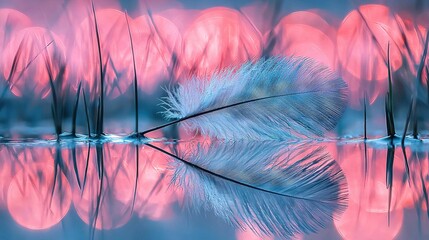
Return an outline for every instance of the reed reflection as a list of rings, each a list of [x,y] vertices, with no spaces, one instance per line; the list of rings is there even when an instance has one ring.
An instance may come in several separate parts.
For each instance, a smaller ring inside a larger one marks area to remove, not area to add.
[[[229,221],[263,235],[292,235],[303,232],[313,232],[322,227],[340,210],[345,198],[343,177],[339,168],[321,148],[309,149],[274,141],[248,143],[240,142],[218,142],[214,140],[207,140],[201,144],[194,142],[171,144],[156,143],[144,145],[108,143],[100,144],[87,143],[38,147],[6,146],[1,147],[4,182],[3,187],[8,209],[15,221],[28,229],[46,229],[58,223],[67,214],[71,201],[78,216],[93,229],[109,229],[118,228],[128,223],[135,212],[138,217],[159,221],[170,218],[176,214],[173,207],[177,203],[191,203],[190,207],[196,209],[215,210],[216,214]],[[290,209],[287,215],[280,213],[282,208]],[[305,211],[298,214],[293,206]],[[269,209],[278,209],[274,215]],[[240,170],[233,174],[232,169]],[[19,166],[16,171],[13,166]],[[223,203],[225,208],[219,208]]]
[[[2,156],[3,166],[10,164],[9,171],[2,180],[7,185],[3,187],[5,196],[7,203],[7,208],[12,217],[17,223],[26,228],[36,230],[47,229],[59,223],[67,213],[69,209],[71,201],[71,188],[65,176],[60,169],[59,165],[54,162],[53,148],[17,148],[13,147],[2,151]]]
[[[387,142],[348,143],[344,144],[313,142],[300,143],[275,141],[223,141],[199,137],[198,141],[176,142],[155,142],[143,144],[125,143],[64,143],[37,147],[13,144],[0,146],[0,208],[7,210],[16,223],[28,229],[49,229],[59,223],[67,215],[72,202],[77,215],[91,229],[91,234],[100,234],[99,231],[120,228],[130,222],[135,217],[152,221],[174,221],[178,214],[184,213],[176,207],[181,206],[193,213],[214,214],[237,228],[237,239],[246,236],[270,238],[281,237],[301,237],[325,228],[334,228],[344,239],[369,239],[375,235],[388,239],[394,238],[402,231],[405,219],[404,211],[415,209],[421,213],[420,217],[427,217],[429,165],[426,143],[419,143],[412,146],[402,146]],[[367,235],[361,235],[364,228]]]
[[[406,194],[410,190],[403,179],[406,173],[406,167],[403,153],[401,148],[395,150],[387,148],[376,148],[363,144],[348,144],[337,148],[338,154],[338,160],[341,167],[345,174],[348,181],[348,187],[351,201],[367,211],[385,213],[390,210],[403,208]],[[390,187],[388,185],[388,176],[392,176]],[[386,168],[389,163],[391,164],[391,169]]]

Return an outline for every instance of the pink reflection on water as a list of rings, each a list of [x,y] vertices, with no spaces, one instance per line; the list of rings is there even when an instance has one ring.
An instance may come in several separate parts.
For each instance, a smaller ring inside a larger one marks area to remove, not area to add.
[[[10,182],[10,181],[15,174],[15,171],[13,171],[12,161],[10,160],[10,156],[8,152],[8,149],[4,146],[0,146],[0,209],[6,207],[6,201],[7,193]]]
[[[403,207],[410,208],[414,208],[419,209],[424,212],[428,210],[428,203],[426,199],[425,193],[429,192],[429,157],[427,152],[412,151],[408,152],[409,160],[410,172],[412,173],[410,177],[410,184],[413,190],[406,195],[406,200]]]
[[[387,149],[374,149],[367,146],[367,161],[365,164],[365,148],[363,144],[350,144],[339,148],[341,152],[338,153],[339,163],[347,179],[350,199],[350,203],[355,204],[359,204],[361,208],[368,212],[385,213],[389,211],[389,194],[390,190],[386,184],[386,169]],[[390,210],[398,209],[402,209],[406,200],[406,194],[411,190],[408,186],[404,184],[402,180],[405,173],[405,162],[401,150],[397,149],[394,156],[393,171],[393,179],[391,191],[391,203]]]
[[[275,237],[271,236],[267,236],[259,234],[257,234],[253,232],[249,229],[246,230],[238,229],[235,232],[235,236],[237,240],[272,240],[276,239]],[[304,239],[302,235],[298,234],[288,239],[293,240],[302,240]]]
[[[76,211],[83,221],[89,225],[93,224],[98,229],[111,229],[120,227],[126,224],[134,213],[141,218],[147,218],[154,221],[159,221],[174,218],[174,204],[183,202],[183,193],[170,185],[171,181],[171,168],[170,161],[175,161],[162,153],[146,146],[138,146],[139,159],[138,178],[134,209],[131,208],[134,197],[136,174],[136,145],[108,143],[97,153],[95,146],[91,146],[86,178],[85,174],[88,146],[78,145],[76,156],[78,177],[73,168],[72,149],[60,149],[63,159],[54,158],[54,149],[49,147],[39,148],[30,148],[0,147],[0,191],[0,207],[2,198],[6,198],[8,210],[17,223],[28,229],[46,229],[58,223],[66,215],[72,198]],[[425,209],[419,174],[421,172],[427,187],[427,153],[413,153],[407,147],[406,152],[410,162],[411,182],[415,197],[409,192],[408,185],[402,181],[404,170],[404,159],[400,149],[396,149],[393,168],[394,172],[390,226],[387,225],[387,216],[388,192],[385,182],[387,151],[383,148],[375,149],[368,145],[368,170],[366,179],[364,169],[364,147],[360,144],[345,144],[336,149],[334,144],[327,143],[328,149],[338,160],[347,178],[350,199],[349,208],[335,223],[336,228],[345,239],[371,239],[370,236],[379,236],[383,239],[392,239],[402,227],[402,208],[407,207],[420,206]],[[246,232],[236,231],[236,239],[260,239],[248,229]],[[99,178],[97,156],[103,152],[103,184]],[[195,144],[178,145],[180,153],[194,151]],[[57,163],[57,176],[53,199],[49,200],[54,181],[54,163]],[[196,138],[199,142],[209,144],[211,139]],[[298,159],[307,154],[306,148],[295,157]],[[100,195],[97,220],[94,224],[97,207],[97,200]],[[81,182],[81,190],[77,183],[77,176]],[[174,151],[166,146],[161,146],[168,151]],[[64,169],[60,170],[60,165],[64,165]]]
[[[170,186],[171,176],[168,167],[169,157],[162,153],[147,147],[124,144],[106,143],[97,151],[95,146],[89,149],[89,159],[87,147],[79,147],[77,153],[77,170],[81,187],[79,188],[73,165],[72,152],[67,151],[64,156],[68,159],[66,165],[73,185],[73,202],[77,213],[85,223],[98,229],[111,229],[118,228],[126,224],[135,212],[141,218],[146,218],[156,221],[164,220],[175,216],[172,207],[175,202],[181,201],[182,196],[181,192]],[[97,157],[101,156],[101,151],[103,155],[103,164],[99,166]],[[102,176],[99,176],[99,169],[103,171]],[[137,165],[137,150],[139,160]],[[138,165],[138,179],[137,176],[137,167]]]
[[[12,217],[17,223],[26,228],[36,230],[47,229],[60,222],[67,213],[69,209],[71,201],[71,190],[68,182],[64,174],[60,171],[58,166],[54,166],[52,154],[49,149],[25,149],[16,155],[16,161],[20,162],[20,169],[12,178],[9,185],[7,193],[7,207]]]
[[[0,208],[6,207],[7,199],[8,192],[10,183],[15,175],[19,172],[26,168],[27,164],[41,163],[45,163],[49,165],[54,165],[51,149],[47,148],[28,148],[28,149],[21,147],[9,147],[5,145],[0,145]]]
[[[79,177],[81,184],[81,190],[74,181],[73,190],[73,201],[76,211],[79,216],[85,223],[98,229],[111,229],[120,227],[127,223],[132,215],[133,190],[135,175],[135,168],[133,168],[135,159],[132,157],[131,146],[123,144],[106,144],[97,151],[95,147],[90,149],[90,156],[87,163],[87,147],[79,148],[77,160]]]
[[[388,221],[388,213],[379,213],[369,212],[357,204],[350,202],[347,209],[339,219],[334,220],[335,227],[344,240],[374,240],[372,239],[389,240],[394,239],[401,229],[403,222],[403,210],[401,209],[394,211],[390,213],[390,225]]]
[[[169,161],[176,161],[171,159],[166,155],[156,150],[144,146],[139,149],[140,168],[138,184],[139,187],[137,191],[135,211],[139,217],[145,217],[154,221],[158,221],[168,219],[174,216],[173,207],[172,209],[174,203],[181,202],[183,198],[183,193],[178,189],[172,186],[170,186],[172,173],[169,167]],[[165,147],[163,148],[167,151],[172,151]]]
[[[272,237],[265,237],[267,236],[262,237],[256,234],[250,230],[246,230],[246,231],[239,229],[235,231],[235,236],[237,240],[273,240],[276,238]],[[296,238],[296,240],[300,239],[298,238]],[[294,237],[293,239],[295,239]]]

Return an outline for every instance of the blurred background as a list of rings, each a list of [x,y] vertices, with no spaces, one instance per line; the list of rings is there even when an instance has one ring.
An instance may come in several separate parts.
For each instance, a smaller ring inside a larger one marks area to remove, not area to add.
[[[91,2],[86,0],[62,1],[4,1],[0,3],[1,46],[0,72],[0,134],[6,138],[14,138],[53,134],[59,130],[70,132],[75,111],[77,132],[86,133],[87,129],[83,96],[85,91],[91,132],[96,133],[98,119],[98,108],[103,104],[103,132],[124,135],[133,131],[135,111],[134,77],[132,51],[135,55],[140,131],[164,122],[159,99],[165,96],[165,89],[173,89],[193,77],[208,79],[214,72],[271,56],[304,57],[312,59],[338,73],[349,85],[349,108],[335,133],[339,137],[363,135],[363,118],[364,100],[366,95],[368,135],[379,136],[385,134],[385,101],[388,90],[388,45],[390,49],[391,75],[393,100],[392,109],[398,129],[403,130],[408,111],[414,98],[415,104],[411,122],[417,122],[419,134],[424,134],[428,129],[426,109],[428,105],[427,60],[422,58],[425,48],[426,33],[429,26],[428,1],[327,1],[197,1],[94,1],[95,16],[92,12]],[[97,41],[94,16],[96,17],[99,36]],[[100,91],[102,81],[104,90]]]
[[[334,131],[327,136],[330,141],[309,144],[308,152],[320,145],[340,167],[346,178],[349,197],[347,209],[315,233],[295,235],[294,239],[429,239],[428,224],[429,149],[427,145],[429,96],[428,79],[429,68],[426,55],[429,24],[429,1],[419,0],[402,1],[284,0],[261,1],[121,0],[93,0],[94,10],[89,0],[0,0],[0,239],[99,239],[277,239],[277,236],[259,236],[253,231],[232,226],[207,209],[194,212],[184,210],[186,190],[172,184],[172,168],[168,157],[143,145],[106,143],[100,144],[91,143],[13,142],[25,139],[55,139],[55,134],[75,131],[80,134],[99,133],[126,135],[135,131],[142,131],[166,122],[162,114],[161,99],[166,96],[165,89],[173,89],[193,78],[207,82],[215,72],[273,56],[310,58],[343,78],[349,89],[347,110]],[[410,141],[404,146],[391,142],[361,142],[365,132],[369,138],[383,137],[389,133],[386,118],[390,113],[398,135],[411,133]],[[177,125],[152,133],[151,137],[199,141],[195,134],[182,131]],[[134,129],[136,97],[139,104],[139,129]],[[99,176],[99,156],[105,157],[105,176]],[[94,225],[94,211],[99,212],[99,219]],[[165,144],[162,148],[171,150],[178,147]],[[101,197],[106,201],[97,203]]]

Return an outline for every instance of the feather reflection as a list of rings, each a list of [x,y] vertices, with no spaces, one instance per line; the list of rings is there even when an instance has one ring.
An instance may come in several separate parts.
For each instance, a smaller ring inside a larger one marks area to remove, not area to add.
[[[283,238],[288,238],[296,234],[314,232],[324,227],[345,207],[347,199],[345,178],[340,168],[322,147],[310,147],[306,144],[297,144],[277,141],[251,142],[208,141],[203,143],[182,143],[177,147],[178,155],[189,163],[178,161],[174,162],[175,171],[173,177],[173,183],[183,189],[186,207],[197,210],[211,211],[231,224],[243,229],[248,228],[254,232],[263,236],[279,236]]]

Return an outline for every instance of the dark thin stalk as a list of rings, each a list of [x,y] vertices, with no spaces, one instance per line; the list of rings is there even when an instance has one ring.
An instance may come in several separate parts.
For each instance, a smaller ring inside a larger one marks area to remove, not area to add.
[[[418,118],[416,110],[417,106],[416,108],[416,100],[413,100],[413,105],[411,114],[412,118],[413,126],[413,134],[412,134],[414,139],[418,139]]]
[[[147,13],[151,24],[152,25],[154,30],[155,30],[156,35],[158,36],[160,41],[161,41],[163,46],[167,47],[170,52],[173,52],[173,49],[170,49],[169,44],[167,44],[165,40],[160,32],[160,31],[157,26],[153,17],[152,10],[151,12],[149,8],[148,9]],[[164,56],[162,57],[164,61],[165,62]],[[158,48],[158,52],[160,51]],[[161,55],[163,56],[163,54]]]
[[[90,230],[91,239],[94,239],[95,235],[96,224],[98,220],[100,208],[101,207],[103,190],[103,184],[104,182],[102,177],[100,180],[100,185],[97,194],[96,208],[91,223],[91,232]]]
[[[418,122],[417,115],[415,109],[413,111],[413,134],[412,134],[414,139],[418,139]]]
[[[100,137],[105,134],[103,132],[104,118],[104,101],[101,95],[100,97],[99,95],[96,115],[96,128],[95,126],[96,132],[96,138],[102,138]],[[103,80],[106,72],[107,66],[107,65],[110,60],[110,56],[109,55],[104,65],[103,71],[101,75],[101,77]]]
[[[388,76],[389,90],[386,97],[386,106],[385,104],[386,110],[386,120],[388,136],[391,138],[393,138],[395,134],[395,129],[393,111],[393,97],[392,76],[391,68],[390,55],[390,44],[388,44],[387,53],[387,60]]]
[[[53,103],[51,105],[52,117],[54,121],[55,131],[56,135],[57,133],[57,138],[59,138],[61,133],[61,127],[59,121],[60,121],[59,119],[60,117],[57,110],[57,103],[58,105],[55,95],[55,90],[56,89],[52,88]]]
[[[14,57],[10,71],[6,81],[8,84],[10,89],[15,85],[11,81],[17,71],[17,69],[18,63],[22,53],[24,46],[23,48],[24,41],[21,41],[21,42]],[[29,61],[18,77],[17,80],[21,78],[25,71],[38,56],[49,46],[54,42],[52,41],[51,41],[32,59]],[[4,97],[7,92],[8,86],[5,86],[2,91],[0,95],[0,110],[2,106],[3,105],[1,101]]]
[[[81,81],[78,86],[76,97],[76,99],[72,115],[72,132],[71,130],[72,136],[76,137],[76,125],[77,113],[78,107],[80,96],[82,81]]]
[[[54,200],[55,189],[57,188],[62,189],[63,184],[61,176],[61,173],[64,169],[63,161],[61,156],[61,152],[60,145],[56,144],[55,148],[54,167],[53,185],[51,191],[49,202],[49,206],[52,206],[52,204]],[[60,203],[64,200],[64,196],[60,193],[59,199]]]
[[[390,57],[390,44],[388,44],[387,53],[387,58],[388,76],[389,90],[388,97],[389,95],[390,109],[389,109],[392,113],[393,107],[393,95],[392,78],[391,64]]]
[[[33,57],[21,71],[17,79],[20,79],[23,75],[25,72],[35,60],[36,59],[40,56],[40,54],[46,50],[54,41],[52,40],[42,49]],[[15,72],[16,72],[17,65],[15,65],[13,65],[18,63],[18,59],[14,59],[14,61],[12,68],[14,71],[11,70],[11,71],[8,78],[8,82],[10,82],[11,78],[13,77]],[[13,82],[10,86],[11,89],[13,86]],[[22,47],[20,44],[20,48]],[[20,51],[19,48],[18,51]],[[15,60],[16,60],[17,60],[16,63]],[[22,42],[21,43],[22,45]]]
[[[393,180],[393,176],[394,172],[393,167],[394,161],[395,149],[392,142],[390,142],[387,150],[386,171],[386,186],[389,190],[388,205],[388,224],[390,227],[390,213],[392,196]]]
[[[49,206],[52,206],[53,198],[54,197],[55,189],[57,185],[58,171],[59,173],[58,168],[58,163],[56,158],[55,162],[54,171],[54,175],[53,177],[54,179],[51,191],[49,202]],[[59,152],[58,148],[56,151]],[[58,153],[57,154],[58,156]],[[61,177],[60,178],[61,180]]]
[[[388,94],[386,94],[385,101],[385,115],[386,119],[387,133],[388,137],[393,138],[395,134],[394,128],[392,126],[391,115],[389,110],[390,108],[389,99]]]
[[[88,136],[89,137],[91,137],[90,124],[89,115],[87,103],[85,91],[84,87],[82,90],[83,94],[84,104],[86,119],[87,126]]]
[[[359,8],[357,8],[357,12],[364,22],[364,24],[370,33],[373,41],[376,44],[377,48],[377,49],[382,56],[385,63],[388,63],[388,59],[386,62],[386,57],[381,45],[377,40],[374,33],[370,27],[366,19],[362,13]],[[388,50],[389,52],[389,47]]]
[[[401,145],[404,145],[405,140],[409,125],[409,124],[411,117],[412,114],[415,106],[415,98],[413,97],[412,101],[409,108],[404,129],[403,135],[402,136]]]
[[[427,31],[426,36],[424,48],[420,61],[416,76],[414,85],[415,85],[414,89],[415,93],[414,93],[417,98],[418,98],[419,94],[418,90],[420,85],[423,80],[423,72],[425,68],[426,59],[428,51],[429,35],[429,31]],[[412,113],[413,131],[413,135],[414,139],[418,139],[418,121],[416,111],[416,106],[414,106]]]
[[[94,3],[92,0],[92,11],[94,19],[95,28],[96,34],[96,39],[98,51],[99,64],[100,68],[100,111],[98,115],[99,116],[98,120],[97,133],[97,137],[101,137],[103,130],[104,107],[104,75],[103,66],[102,55],[101,44],[100,40],[99,31],[96,14],[95,11]]]
[[[391,209],[392,193],[392,187],[389,188],[388,203],[388,226],[390,226],[391,218]]]
[[[49,69],[47,66],[48,71],[49,79],[50,86],[52,94],[52,98],[53,102],[51,106],[52,110],[52,112],[57,138],[59,138],[59,136],[61,133],[61,128],[60,117],[58,111],[58,100],[57,96],[56,91],[52,77],[52,74],[50,70],[50,66]]]
[[[364,121],[364,140],[367,140],[367,95],[365,91],[364,98],[364,109],[363,113]]]
[[[429,36],[429,31],[427,31],[424,48],[420,61],[419,66],[417,71],[417,75],[415,81],[415,93],[418,98],[418,85],[419,87],[421,80],[422,82],[423,71],[425,67],[425,64],[428,50]],[[426,67],[427,69],[427,66]]]
[[[387,136],[392,137],[391,132],[392,126],[390,126],[389,111],[389,98],[386,93],[386,96],[384,102],[384,110],[386,117],[386,124],[387,132]]]
[[[428,217],[429,219],[429,199],[426,187],[426,181],[425,181],[426,173],[427,172],[423,173],[423,169],[422,165],[421,160],[418,156],[416,152],[414,152],[414,158],[417,162],[419,165],[419,173],[420,181],[422,189],[423,195],[423,199],[419,196],[418,202],[418,206],[416,203],[416,208],[419,206],[421,206],[423,200],[424,200],[427,208],[426,211]]]
[[[62,120],[66,114],[67,108],[67,101],[69,94],[69,92],[68,91],[64,91],[61,96],[61,103],[59,107],[59,110],[61,118],[61,123],[60,121],[61,127],[61,133],[63,133],[63,129],[62,127],[63,125]],[[62,76],[60,81],[61,83],[60,85],[62,89],[63,87],[63,80],[64,75],[60,75]],[[64,74],[66,72],[64,71],[65,72],[60,72],[60,74]],[[65,67],[64,65],[64,69],[65,71]],[[57,81],[59,81],[58,78]]]
[[[365,178],[364,183],[364,188],[366,185],[366,183],[368,179],[367,174],[368,176],[368,153],[367,142],[365,141],[363,142],[364,146],[364,176]]]
[[[429,104],[429,70],[428,66],[425,66],[426,78],[427,94],[427,104]]]
[[[59,136],[60,134],[58,128],[59,128],[57,122],[58,124],[58,122],[57,118],[58,119],[54,105],[54,103],[52,103],[51,106],[51,112],[55,128],[56,136],[57,136],[57,140],[59,140]]]
[[[134,82],[134,94],[135,114],[135,133],[138,133],[139,131],[138,118],[139,120],[138,96],[138,83],[136,66],[134,49],[133,40],[129,24],[128,16],[126,12],[125,11],[125,16],[127,25],[130,42],[131,51],[133,64]]]
[[[427,213],[428,219],[429,217],[429,200],[428,193],[427,193],[425,181],[420,171],[420,178],[422,186],[423,194],[426,205],[427,211],[426,209]]]
[[[410,176],[410,171],[408,162],[408,158],[406,152],[405,145],[402,144],[401,147],[404,158],[404,162],[405,166],[406,174],[409,186],[411,187]]]
[[[322,92],[319,90],[317,91],[312,91],[293,93],[284,94],[272,96],[263,97],[254,99],[247,100],[240,102],[223,106],[204,111],[193,114],[187,116],[164,124],[144,131],[137,134],[140,136],[145,137],[145,134],[161,129],[165,127],[173,125],[182,122],[186,120],[191,119],[207,114],[225,109],[245,104],[270,99],[284,97],[290,97],[298,95],[315,93],[318,92]]]
[[[22,53],[23,47],[23,42],[22,40],[19,46],[12,62],[12,65],[8,76],[6,80],[7,84],[8,83],[3,89],[0,96],[0,110],[2,106],[3,105],[1,101],[4,97],[7,92],[8,86],[7,86],[8,84],[10,89],[14,85],[10,82],[15,73],[16,73],[18,62]]]
[[[400,22],[399,16],[395,14],[393,17],[395,20],[396,25],[399,29],[401,34],[401,37],[408,55],[413,64],[416,64],[415,59],[410,46],[408,37],[407,36],[405,32],[405,30]],[[419,32],[418,28],[416,28],[416,32]],[[393,40],[394,38],[391,37]],[[395,43],[397,46],[396,42]],[[388,32],[387,30],[386,32]],[[390,34],[388,35],[390,36]],[[400,47],[399,49],[401,49]]]
[[[17,70],[18,61],[19,61],[21,54],[22,54],[24,41],[21,41],[21,42],[14,57],[12,64],[11,69],[8,76],[7,81],[10,85],[11,84],[10,81],[13,77]],[[11,86],[12,88],[12,85]]]
[[[96,138],[102,137],[99,135],[101,123],[100,122],[101,117],[100,119],[101,110],[100,112],[101,109],[100,98],[98,98],[96,109],[96,118],[97,120],[95,124],[97,125],[95,126],[96,132]]]
[[[97,195],[96,209],[95,209],[93,221],[91,225],[92,229],[91,230],[91,239],[94,239],[95,230],[97,221],[99,216],[99,211],[101,206],[102,200],[104,177],[104,168],[103,161],[104,163],[103,154],[103,145],[96,145],[96,155],[97,153],[96,159],[97,157],[98,172],[100,184]]]
[[[96,147],[97,160],[97,164],[98,176],[100,180],[103,176],[104,164],[103,145],[102,144],[97,144]]]
[[[45,65],[48,75],[50,88],[51,90],[53,103],[52,106],[52,111],[57,139],[59,139],[59,137],[62,132],[62,116],[61,105],[62,103],[60,98],[58,94],[57,95],[56,87],[54,81],[54,77],[56,82],[63,76],[60,76],[64,73],[65,67],[63,66],[57,76],[55,77],[53,75],[51,64],[48,58],[45,55],[44,59],[45,61]],[[45,49],[54,41],[52,41],[43,49]]]
[[[133,200],[132,203],[131,212],[132,214],[135,205],[136,195],[137,195],[137,191],[139,176],[139,152],[138,145],[135,145],[136,159],[136,176],[134,184]]]
[[[386,186],[387,188],[391,188],[392,187],[393,179],[393,165],[394,159],[395,149],[392,142],[389,142],[387,152],[386,171]]]
[[[112,90],[110,91],[113,91],[113,89],[117,89],[120,94],[123,94],[123,92],[120,86],[119,87],[118,79],[119,79],[123,76],[124,72],[125,71],[118,71],[113,61],[111,59],[110,62],[110,66],[114,72],[115,74],[115,79],[112,83],[112,87],[111,85]],[[106,66],[105,69],[107,68]]]
[[[75,174],[79,189],[81,190],[82,188],[80,180],[78,168],[77,164],[76,151],[76,146],[75,144],[72,148],[72,153],[73,167]]]
[[[90,151],[91,147],[89,142],[88,144],[88,148],[87,152],[86,163],[84,173],[84,177],[82,186],[82,190],[81,194],[83,194],[83,191],[86,185],[87,177],[89,163],[90,155]]]

